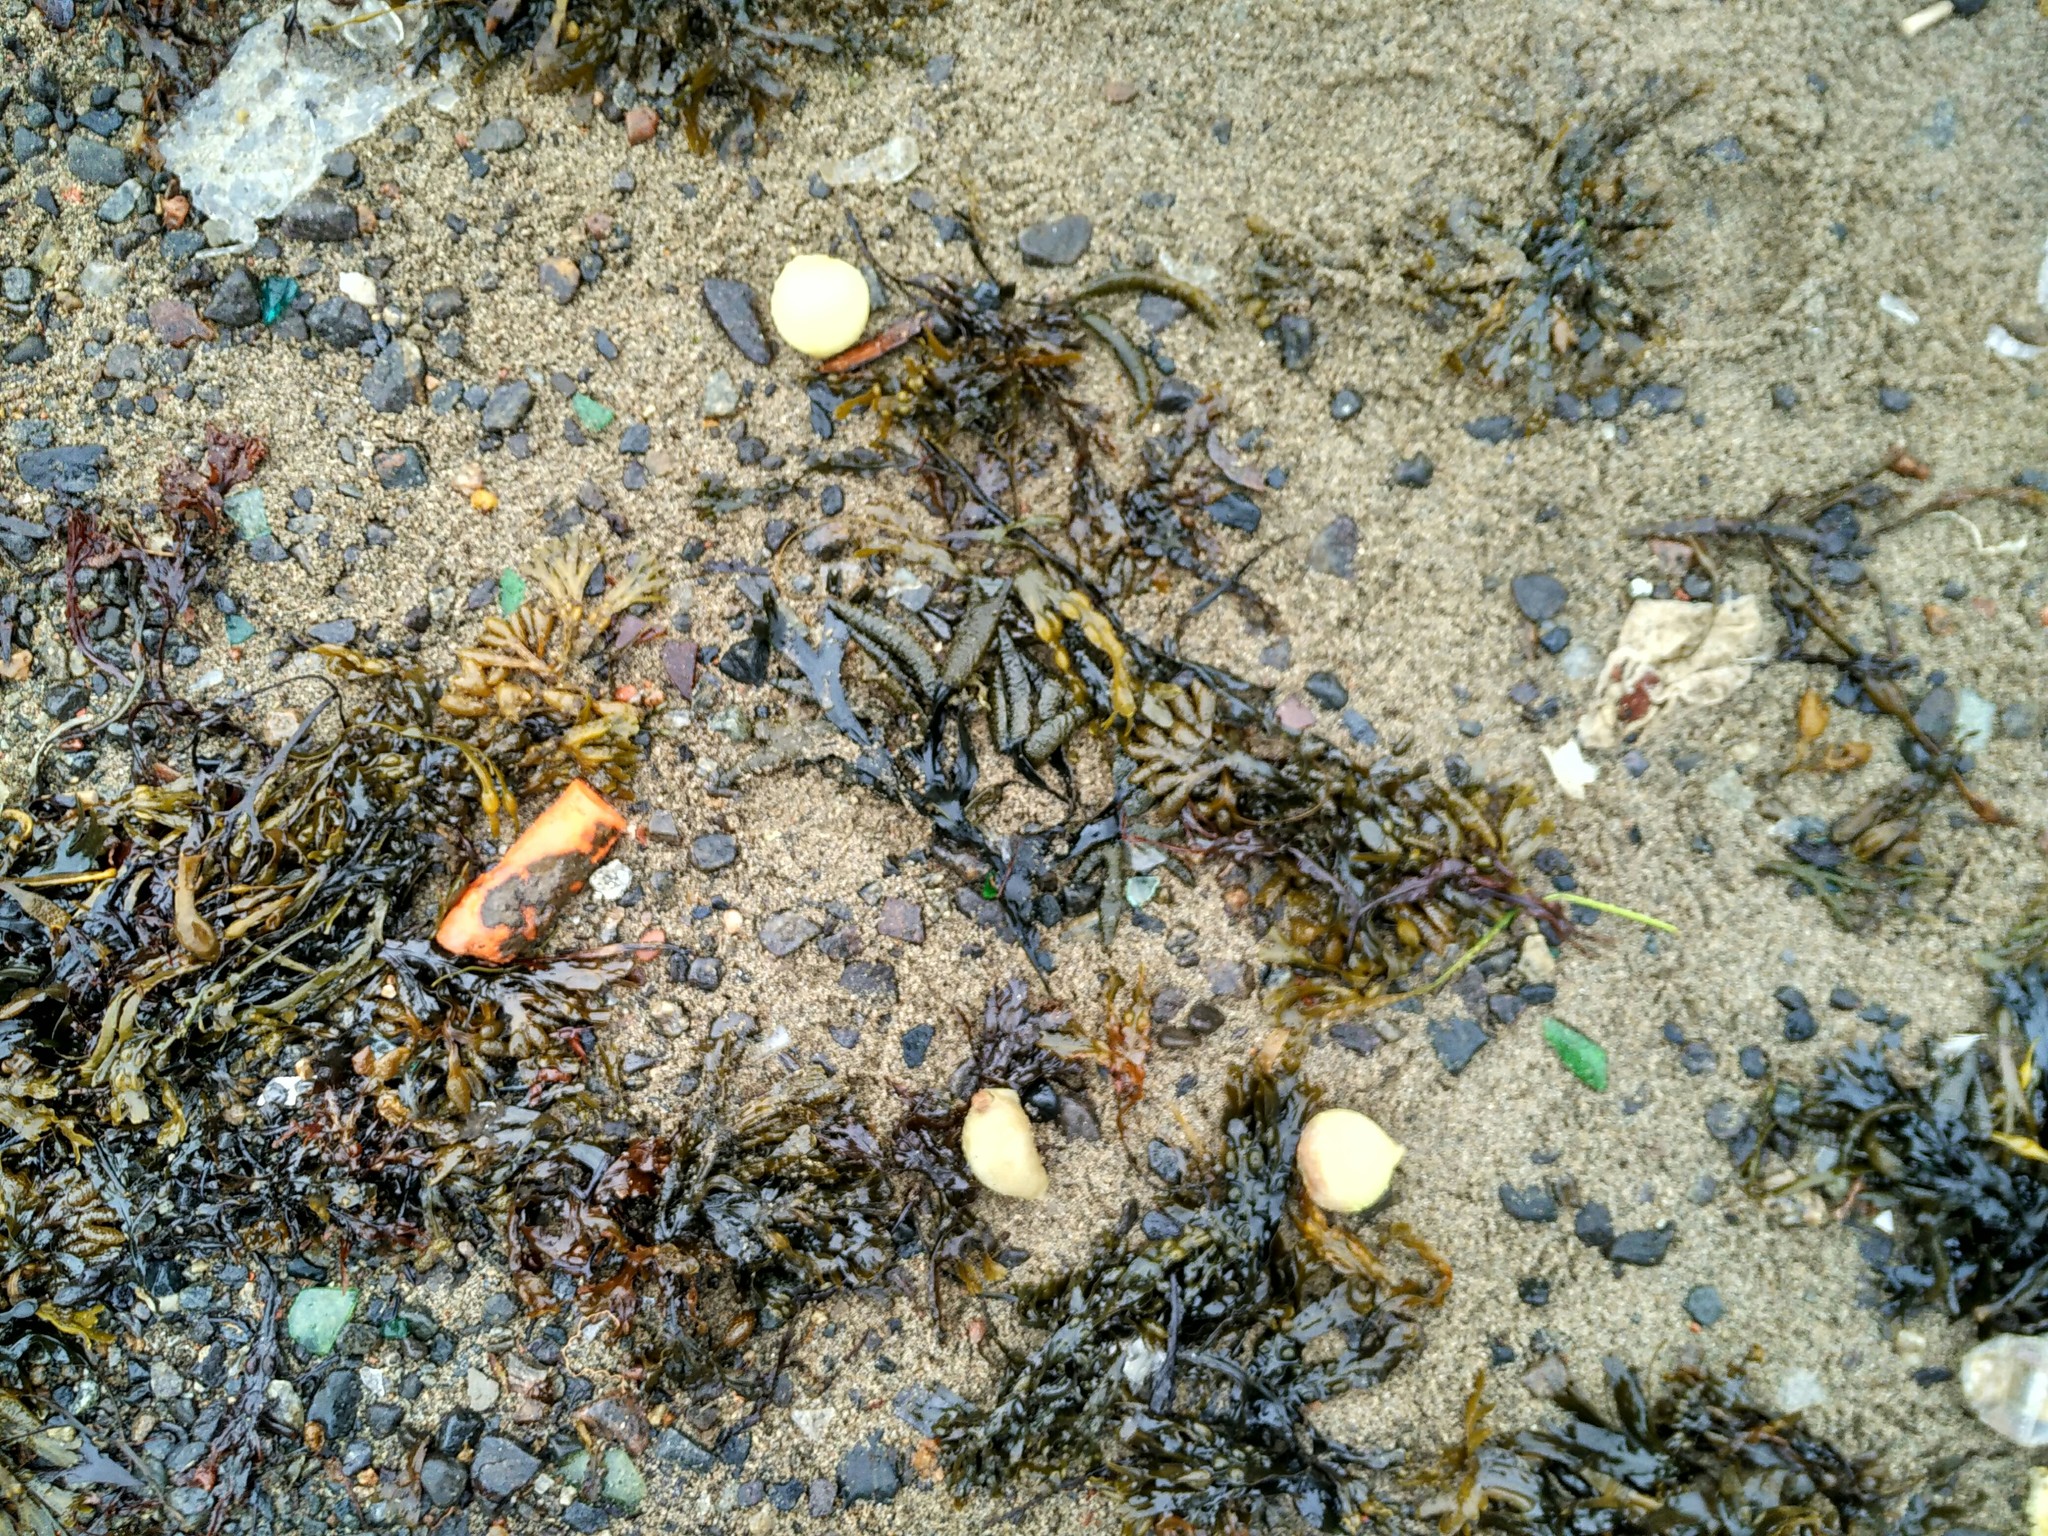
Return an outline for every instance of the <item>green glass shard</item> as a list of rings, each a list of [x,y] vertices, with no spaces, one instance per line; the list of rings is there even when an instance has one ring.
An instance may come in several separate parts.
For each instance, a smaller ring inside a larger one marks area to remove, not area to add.
[[[1565,1067],[1595,1092],[1604,1092],[1608,1084],[1608,1059],[1606,1050],[1597,1042],[1556,1018],[1545,1018],[1543,1022],[1544,1039]]]

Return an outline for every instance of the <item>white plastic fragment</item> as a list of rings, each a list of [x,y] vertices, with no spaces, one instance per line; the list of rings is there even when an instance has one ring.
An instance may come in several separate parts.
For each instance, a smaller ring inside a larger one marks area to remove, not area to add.
[[[1541,749],[1562,793],[1575,800],[1584,800],[1586,789],[1598,778],[1598,768],[1586,759],[1577,738],[1570,738],[1560,747],[1545,746]]]
[[[1638,576],[1630,579],[1630,594],[1633,599],[1649,598],[1655,589],[1653,583],[1645,577]]]
[[[1976,553],[1992,555],[2010,555],[2023,554],[2029,545],[2028,537],[2023,535],[1995,544],[1988,544],[1984,539],[1980,529],[1974,521],[1961,513],[1950,509],[1940,514],[1962,526],[1970,533]]]
[[[1903,37],[1911,39],[1928,30],[1954,13],[1955,8],[1953,0],[1936,0],[1931,4],[1901,19],[1897,25]]]
[[[821,179],[830,187],[841,188],[865,184],[885,186],[903,181],[917,170],[922,160],[916,139],[908,135],[897,135],[874,148],[828,166],[821,173]]]
[[[1996,725],[1996,708],[1990,700],[1972,690],[1965,688],[1957,691],[1953,742],[1958,751],[1980,756],[1990,744]]]
[[[1971,1411],[1990,1429],[2023,1448],[2048,1446],[2048,1338],[1999,1334],[1986,1340],[1963,1355],[1958,1371],[1958,1382]]]
[[[1780,1411],[1787,1414],[1797,1413],[1824,1403],[1828,1395],[1816,1372],[1806,1368],[1795,1368],[1785,1372],[1780,1381],[1777,1395]]]
[[[1121,1373],[1129,1387],[1135,1392],[1141,1392],[1147,1387],[1166,1360],[1166,1350],[1141,1335],[1133,1335],[1123,1346],[1119,1363]]]
[[[771,293],[770,312],[775,329],[787,344],[808,357],[830,358],[858,341],[870,315],[870,296],[865,277],[857,267],[839,258],[820,253],[804,253],[790,259],[780,271]]]
[[[1708,708],[1723,703],[1748,681],[1764,644],[1764,617],[1754,595],[1744,595],[1722,604],[1646,599],[1633,604],[1600,673],[1595,701],[1578,722],[1576,737],[1584,746],[1603,751],[1618,745],[1624,732],[1641,730],[1671,704]]]
[[[632,873],[630,867],[620,860],[612,859],[595,869],[589,877],[589,891],[596,900],[616,902],[632,887]]]
[[[164,162],[202,213],[223,223],[236,243],[255,240],[258,220],[275,216],[318,183],[328,155],[372,132],[394,112],[424,91],[428,82],[401,74],[404,50],[384,52],[357,45],[369,36],[356,27],[342,30],[357,35],[342,43],[331,27],[284,44],[282,13],[246,32],[226,67],[159,139]],[[326,21],[349,12],[323,5]],[[302,3],[301,20],[312,14]]]
[[[1887,315],[1909,326],[1917,326],[1920,322],[1921,318],[1913,306],[1904,299],[1889,292],[1882,292],[1879,296],[1877,303],[1880,310]]]
[[[1985,341],[1985,347],[1995,355],[2016,362],[2031,362],[2048,353],[2048,348],[2023,341],[1998,324],[1994,324],[1989,327]]]
[[[258,1099],[258,1107],[279,1107],[285,1109],[295,1109],[310,1091],[313,1085],[310,1079],[292,1075],[280,1075],[267,1081]]]

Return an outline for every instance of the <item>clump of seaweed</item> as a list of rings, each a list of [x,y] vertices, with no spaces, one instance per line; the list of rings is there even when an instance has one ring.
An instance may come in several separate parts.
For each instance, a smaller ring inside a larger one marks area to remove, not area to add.
[[[1760,1402],[1741,1363],[1716,1372],[1686,1364],[1669,1373],[1653,1395],[1633,1368],[1610,1356],[1601,1362],[1612,1408],[1603,1408],[1573,1387],[1558,1357],[1550,1357],[1524,1379],[1568,1415],[1563,1423],[1503,1436],[1489,1427],[1482,1372],[1466,1402],[1463,1437],[1421,1481],[1428,1490],[1416,1510],[1446,1536],[1480,1530],[1550,1533],[1651,1533],[1680,1529],[1706,1536],[1739,1536],[1771,1530],[1906,1536],[1951,1512],[1932,1487],[1946,1471],[1906,1495],[1887,1484],[1870,1458],[1852,1456]]]
[[[534,580],[521,597],[507,597],[507,612],[485,618],[475,643],[457,649],[458,670],[441,688],[437,709],[449,719],[442,728],[486,756],[517,793],[548,793],[579,776],[610,795],[629,787],[641,753],[642,709],[635,703],[601,694],[610,656],[621,649],[659,637],[660,625],[630,615],[662,602],[666,580],[637,552],[612,566],[589,536],[580,532],[544,545],[535,558]]]
[[[1498,219],[1470,200],[1458,200],[1427,237],[1408,274],[1444,306],[1477,316],[1469,337],[1445,357],[1453,371],[1474,373],[1494,385],[1520,384],[1529,410],[1576,419],[1583,407],[1573,390],[1603,389],[1646,346],[1656,321],[1656,304],[1632,269],[1666,222],[1658,192],[1623,154],[1647,132],[1701,94],[1703,87],[1656,75],[1628,100],[1582,100],[1560,116],[1537,108],[1526,81],[1511,88],[1511,106],[1495,118],[1525,135],[1535,147],[1521,219]]]
[[[1862,1246],[1893,1315],[1932,1305],[1987,1332],[2038,1333],[2048,1329],[2048,1151],[2043,1142],[2048,1100],[2039,1062],[2048,1058],[2048,904],[2038,902],[2003,944],[1980,957],[1993,991],[1994,1021],[1988,1033],[1927,1042],[1914,1060],[1891,1039],[1859,1043],[1822,1068],[1810,1090],[1776,1082],[1758,1108],[1746,1169],[1760,1191],[1780,1200],[1815,1200],[1873,1224]],[[1789,1160],[1805,1149],[1808,1169],[1765,1172],[1767,1155]]]
[[[1766,861],[1758,872],[1786,880],[1793,891],[1817,897],[1839,927],[1867,931],[1892,913],[1914,911],[1918,889],[1940,878],[1920,847],[1920,835],[1934,802],[1951,786],[1978,820],[1995,826],[2007,818],[1968,781],[1973,763],[1955,735],[1955,694],[1933,686],[1909,693],[1920,662],[1906,651],[1884,594],[1864,563],[1880,539],[1932,514],[1950,513],[1977,500],[2003,500],[2034,507],[2048,505],[2048,497],[2028,487],[1967,487],[1930,496],[1872,528],[1864,519],[1898,500],[1897,482],[1925,479],[1929,471],[1899,450],[1874,471],[1807,494],[1780,493],[1753,519],[1701,518],[1675,521],[1636,530],[1685,566],[1697,563],[1708,575],[1697,596],[1710,597],[1725,576],[1704,551],[1708,544],[1760,554],[1770,572],[1772,601],[1786,628],[1779,662],[1833,672],[1833,704],[1894,719],[1904,734],[1900,749],[1907,772],[1832,819],[1802,818],[1784,859]],[[1860,597],[1884,635],[1881,647],[1862,639],[1841,600]],[[1827,701],[1817,694],[1799,722],[1803,740],[1825,730]],[[1854,771],[1868,761],[1867,751],[1836,760],[1834,771]],[[1773,799],[1759,808],[1774,816],[1791,814]]]
[[[1220,1146],[1196,1163],[1169,1200],[1136,1223],[1102,1237],[1088,1262],[1017,1295],[1017,1321],[1041,1335],[1028,1349],[1004,1345],[991,1331],[983,1345],[1001,1375],[991,1403],[954,1408],[936,1426],[942,1464],[956,1489],[999,1489],[1025,1475],[1057,1491],[1092,1485],[1114,1494],[1125,1529],[1142,1532],[1262,1529],[1292,1515],[1315,1529],[1349,1528],[1373,1507],[1367,1474],[1389,1462],[1383,1453],[1354,1449],[1325,1434],[1308,1416],[1309,1406],[1379,1384],[1422,1344],[1422,1315],[1447,1295],[1451,1271],[1421,1240],[1394,1222],[1387,1235],[1423,1263],[1429,1278],[1399,1277],[1356,1233],[1331,1223],[1302,1199],[1294,1176],[1294,1149],[1316,1096],[1300,1078],[1298,1045],[1287,1045],[1237,1070],[1223,1111]]]

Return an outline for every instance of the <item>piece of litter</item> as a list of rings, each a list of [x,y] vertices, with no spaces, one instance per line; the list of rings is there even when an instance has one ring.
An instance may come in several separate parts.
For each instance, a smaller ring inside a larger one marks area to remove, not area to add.
[[[511,617],[525,601],[527,594],[527,585],[521,574],[514,568],[508,566],[501,571],[499,582],[499,602],[502,615],[507,618]]]
[[[286,13],[275,15],[245,33],[227,65],[158,140],[164,163],[199,210],[223,223],[234,243],[247,243],[258,237],[257,220],[274,217],[318,183],[329,155],[362,138],[427,89],[428,82],[399,74],[403,52],[379,53],[332,40],[326,32],[294,36],[288,49],[283,38]]]
[[[1650,597],[1655,589],[1654,584],[1646,578],[1638,576],[1631,579],[1629,586],[1631,598],[1641,599]]]
[[[620,860],[613,859],[595,869],[589,877],[589,889],[593,897],[602,901],[617,902],[632,885],[632,874],[630,868]]]
[[[1134,908],[1145,906],[1156,896],[1160,887],[1159,877],[1155,875],[1134,875],[1126,879],[1124,893],[1127,903]]]
[[[881,187],[903,181],[917,170],[922,160],[916,139],[908,135],[897,135],[878,146],[827,167],[821,173],[821,179],[830,187],[841,188],[870,183]]]
[[[1995,732],[1997,711],[1991,701],[1972,690],[1965,688],[1957,691],[1953,744],[1959,752],[1981,755],[1989,745]]]
[[[1985,341],[1985,347],[1995,355],[2016,362],[2031,362],[2048,353],[2048,347],[2028,343],[2015,336],[2000,324],[1994,324],[1989,327]]]
[[[1879,296],[1877,303],[1882,312],[1910,326],[1918,326],[1921,318],[1915,309],[1903,298],[1888,292],[1882,292]]]
[[[1562,793],[1575,800],[1584,800],[1586,788],[1598,778],[1598,768],[1586,760],[1577,738],[1571,738],[1559,747],[1542,746],[1541,750]]]
[[[1543,1034],[1545,1041],[1563,1065],[1593,1091],[1604,1092],[1608,1085],[1608,1058],[1605,1049],[1595,1041],[1558,1019],[1546,1017],[1543,1021]]]
[[[1747,594],[1722,604],[1646,599],[1632,605],[1600,674],[1597,698],[1577,723],[1577,739],[1598,751],[1615,747],[1625,732],[1639,732],[1664,708],[1674,704],[1705,708],[1723,703],[1748,681],[1764,645],[1764,618],[1755,596]]]

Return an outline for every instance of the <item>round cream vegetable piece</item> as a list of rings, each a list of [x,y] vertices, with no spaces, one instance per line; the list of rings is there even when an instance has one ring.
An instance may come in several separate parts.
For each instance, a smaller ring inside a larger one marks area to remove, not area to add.
[[[771,320],[786,344],[808,356],[822,360],[842,352],[859,339],[870,314],[870,298],[866,279],[857,267],[839,258],[815,253],[796,256],[784,266],[773,287],[770,302]]]
[[[1309,1199],[1326,1211],[1348,1213],[1363,1210],[1377,1203],[1384,1195],[1406,1150],[1372,1119],[1355,1111],[1341,1108],[1321,1111],[1308,1120],[1297,1145],[1296,1163]]]
[[[961,1145],[969,1169],[977,1181],[997,1194],[1025,1200],[1040,1199],[1047,1191],[1048,1177],[1035,1146],[1033,1130],[1014,1089],[982,1088],[973,1095],[962,1126]]]

